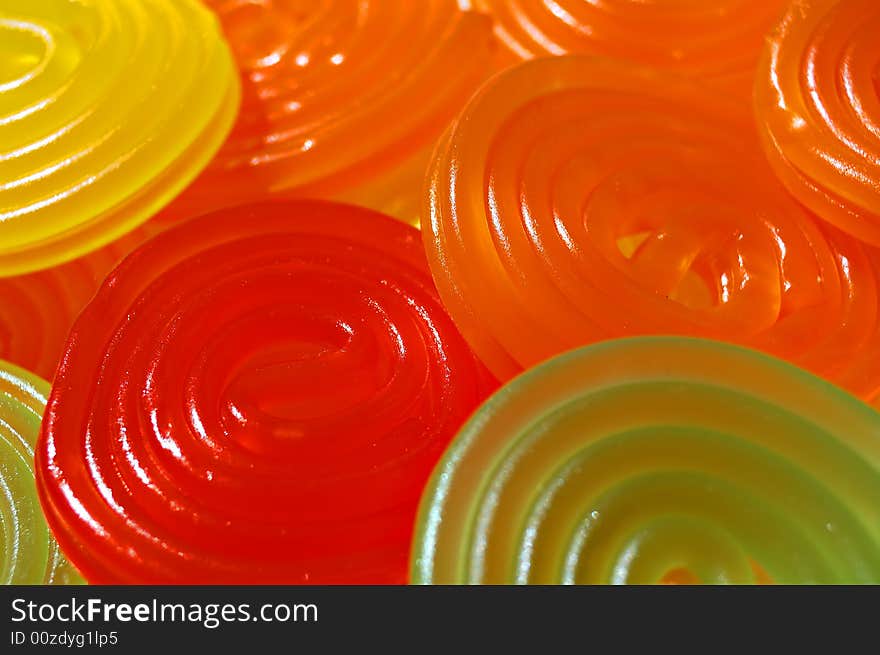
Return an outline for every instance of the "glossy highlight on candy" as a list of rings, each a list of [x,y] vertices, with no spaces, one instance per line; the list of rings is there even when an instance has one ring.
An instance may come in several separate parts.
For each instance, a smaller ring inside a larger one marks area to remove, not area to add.
[[[704,80],[742,97],[750,97],[756,68],[766,35],[786,6],[784,0],[684,0],[674,2],[661,0],[471,0],[474,7],[490,14],[494,20],[495,33],[505,48],[498,64],[503,67],[518,60],[550,55],[579,54],[619,58]]]
[[[583,583],[643,584],[676,583],[878,584],[880,570],[880,414],[837,388],[780,360],[736,346],[706,340],[675,337],[648,337],[605,342],[563,354],[510,382],[484,404],[459,433],[432,476],[421,505],[412,559],[413,583]]]
[[[769,38],[756,81],[755,106],[757,121],[764,146],[771,163],[784,184],[798,199],[824,219],[846,232],[875,245],[880,245],[880,4],[872,0],[794,0]]]
[[[612,60],[571,56],[527,62],[496,77],[480,89],[438,145],[430,171],[424,237],[431,268],[444,304],[478,355],[500,380],[562,352],[608,338],[654,334],[699,336],[745,344],[790,360],[870,400],[880,392],[880,326],[877,301],[880,259],[876,250],[820,221],[789,196],[766,164],[748,115],[719,94],[688,80]]]
[[[0,360],[0,537],[0,584],[79,584],[83,581],[63,556],[51,535],[41,512],[34,482],[33,450],[49,390],[49,384],[32,374]]]
[[[419,195],[431,146],[455,114],[488,73],[492,40],[490,20],[482,14],[460,10],[454,0],[329,1],[325,0],[210,0],[236,55],[244,91],[243,106],[234,130],[206,172],[160,219],[171,220],[238,203],[263,199],[266,194],[334,198],[374,208],[411,222],[418,221]]]
[[[68,261],[110,242],[149,219],[187,185],[211,158],[229,131],[238,108],[240,91],[232,57],[214,16],[196,0],[6,0],[0,12],[0,277],[23,274]]]
[[[65,551],[90,582],[105,583],[404,583],[413,521],[423,485],[453,434],[496,384],[475,358],[441,306],[428,271],[417,230],[387,216],[352,206],[314,200],[246,206],[217,212],[166,231],[135,251],[112,273],[73,327],[51,394],[36,457],[39,490],[47,517]]]

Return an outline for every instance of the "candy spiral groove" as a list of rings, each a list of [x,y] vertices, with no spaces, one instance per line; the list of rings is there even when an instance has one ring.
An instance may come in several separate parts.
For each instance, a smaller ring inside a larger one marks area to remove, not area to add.
[[[877,583],[880,578],[880,414],[844,392],[780,360],[736,346],[699,339],[676,337],[644,337],[601,343],[561,355],[509,383],[483,405],[459,433],[432,476],[421,505],[412,559],[413,583],[635,583],[681,582],[726,583]]]
[[[761,137],[771,163],[786,187],[803,203],[835,226],[874,245],[880,245],[880,36],[880,5],[872,0],[797,0],[791,3],[768,41],[756,80],[755,107]]]
[[[50,386],[43,380],[13,365],[0,361],[0,547],[0,584],[74,584],[82,582],[77,573],[64,558],[51,535],[41,512],[34,482],[33,451]]]
[[[448,311],[482,360],[502,380],[565,350],[609,338],[654,334],[700,336],[748,345],[790,360],[869,399],[880,390],[880,338],[877,299],[880,259],[874,249],[820,221],[790,197],[767,166],[747,115],[716,93],[687,80],[609,60],[570,56],[527,62],[495,77],[480,89],[437,146],[430,171],[424,237],[434,279]]]
[[[489,52],[492,41],[490,21],[485,15],[459,9],[455,0],[328,1],[324,0],[210,0],[209,5],[216,11],[236,55],[244,91],[243,108],[234,129],[208,170],[162,217],[168,219],[261,198],[267,193],[340,199],[375,208],[412,222],[417,219],[421,183],[431,146],[489,70]]]
[[[384,215],[351,206],[312,200],[222,210],[166,231],[134,252],[113,272],[74,325],[53,387],[37,453],[39,489],[47,517],[68,555],[91,582],[189,582],[310,583],[404,582],[414,514],[426,478],[453,434],[495,384],[470,351],[441,306],[428,273],[417,230]]]
[[[68,261],[108,243],[147,220],[173,198],[211,158],[233,123],[240,91],[232,57],[214,16],[196,0],[7,0],[0,11],[0,157],[0,276],[22,274]]]
[[[487,12],[494,18],[496,35],[504,47],[499,64],[505,66],[517,60],[550,55],[579,54],[615,57],[705,80],[743,97],[750,96],[754,81],[755,70],[767,33],[783,11],[785,0],[685,0],[678,2],[663,0],[589,0],[473,0],[474,7]]]

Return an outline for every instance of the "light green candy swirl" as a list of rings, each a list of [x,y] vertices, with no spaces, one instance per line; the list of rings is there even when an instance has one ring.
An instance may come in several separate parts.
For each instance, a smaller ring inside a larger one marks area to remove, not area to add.
[[[36,491],[33,468],[34,446],[38,433],[49,390],[47,382],[11,364],[0,361],[0,581],[4,584],[82,584],[83,580],[62,555],[45,522]]]
[[[421,502],[412,561],[411,580],[416,583],[647,583],[670,582],[735,583],[880,583],[880,414],[847,393],[787,363],[750,350],[706,340],[675,337],[652,337],[604,342],[559,356],[513,380],[485,403],[459,433],[435,471]]]

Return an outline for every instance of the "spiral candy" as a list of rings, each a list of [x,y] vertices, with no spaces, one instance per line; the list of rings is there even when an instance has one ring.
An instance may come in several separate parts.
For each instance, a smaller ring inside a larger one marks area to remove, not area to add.
[[[67,263],[24,275],[0,278],[0,358],[22,367],[48,380],[52,379],[69,330],[77,316],[96,292],[107,273],[134,247],[147,238],[147,230],[138,228],[110,244]]]
[[[478,355],[501,380],[559,353],[603,339],[644,334],[680,334],[742,343],[788,359],[870,399],[880,390],[880,341],[877,300],[880,259],[875,250],[817,220],[787,194],[766,165],[747,116],[723,98],[687,80],[609,60],[570,56],[527,62],[496,77],[480,89],[437,147],[430,172],[424,237],[435,282],[449,312]]]
[[[319,583],[404,582],[413,520],[424,481],[455,431],[495,384],[473,355],[438,302],[415,228],[369,210],[315,200],[249,206],[217,212],[168,230],[132,253],[110,276],[74,325],[53,386],[37,452],[38,485],[47,517],[66,553],[90,582],[176,582]]]
[[[195,0],[5,0],[0,15],[0,276],[22,274],[68,261],[108,243],[147,220],[178,193],[212,157],[231,126],[238,107],[239,88],[232,58],[213,15]]]
[[[486,16],[458,9],[455,0],[328,1],[210,0],[209,5],[217,12],[236,55],[244,90],[242,111],[232,133],[206,172],[161,218],[169,221],[222,206],[261,199],[267,194],[330,197],[369,206],[412,222],[417,220],[419,194],[431,145],[488,71],[492,39],[490,21]]]
[[[750,97],[756,67],[766,34],[782,12],[785,0],[685,0],[681,2],[662,0],[590,0],[472,0],[475,8],[489,12],[495,20],[495,31],[504,48],[498,64],[505,66],[519,59],[529,59],[544,55],[585,54],[616,57],[706,80],[742,97]]]
[[[459,433],[435,471],[421,504],[412,562],[412,580],[418,583],[623,583],[692,582],[715,583],[878,583],[880,572],[880,414],[833,386],[784,362],[747,349],[706,340],[677,337],[646,337],[595,344],[557,357],[509,383],[485,403]]]
[[[70,584],[81,583],[79,576],[64,558],[49,531],[41,512],[34,484],[33,449],[49,389],[46,382],[27,372],[0,360],[0,492],[0,584]]]
[[[755,87],[755,106],[761,137],[771,163],[786,187],[802,202],[823,218],[846,232],[875,245],[880,245],[880,4],[872,0],[797,0],[792,3],[769,39],[761,64]]]

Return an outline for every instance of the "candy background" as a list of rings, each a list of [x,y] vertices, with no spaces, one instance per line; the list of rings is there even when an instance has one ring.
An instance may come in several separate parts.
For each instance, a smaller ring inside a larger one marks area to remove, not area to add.
[[[0,509],[4,582],[351,584],[456,583],[878,583],[880,573],[880,306],[880,5],[873,0],[204,0],[0,0]]]

